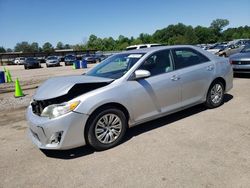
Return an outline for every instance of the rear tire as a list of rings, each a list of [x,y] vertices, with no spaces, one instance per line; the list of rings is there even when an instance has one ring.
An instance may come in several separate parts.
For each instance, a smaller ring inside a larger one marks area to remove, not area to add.
[[[205,106],[206,106],[211,109],[214,108],[221,106],[224,102],[224,95],[225,89],[223,83],[219,81],[214,81],[209,88],[207,95],[206,102],[205,101]]]
[[[119,144],[123,138],[125,134],[127,127],[127,120],[124,114],[121,110],[114,108],[110,107],[112,108],[107,108],[103,110],[97,111],[96,113],[92,114],[88,122],[89,122],[86,127],[85,137],[89,145],[93,147],[94,149],[99,150],[104,150],[109,149]]]

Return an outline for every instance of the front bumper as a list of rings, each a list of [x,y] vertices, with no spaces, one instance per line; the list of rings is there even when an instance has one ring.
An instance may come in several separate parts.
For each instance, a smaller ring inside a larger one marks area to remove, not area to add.
[[[65,65],[74,65],[72,64],[76,61],[65,61]]]
[[[45,117],[41,117],[33,113],[30,105],[27,110],[26,116],[29,128],[28,130],[28,134],[34,144],[36,145],[41,149],[48,149],[61,150],[74,148],[80,146],[82,146],[86,144],[84,136],[84,130],[88,115],[83,114],[74,112],[71,112],[62,116],[52,119]],[[60,133],[60,138],[57,138],[57,141],[55,142],[54,138],[59,135]]]
[[[47,66],[60,66],[60,63],[46,63]]]

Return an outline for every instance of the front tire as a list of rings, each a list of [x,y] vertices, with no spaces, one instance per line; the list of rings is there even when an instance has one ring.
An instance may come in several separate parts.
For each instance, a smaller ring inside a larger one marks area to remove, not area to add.
[[[101,111],[98,111],[92,115],[91,116],[88,124],[86,128],[86,134],[85,136],[88,143],[92,147],[97,150],[105,150],[113,147],[119,144],[123,138],[125,134],[127,127],[127,120],[124,114],[121,110],[114,108],[107,108]]]
[[[223,104],[224,100],[224,95],[225,89],[223,83],[219,81],[216,81],[212,83],[208,91],[206,100],[205,105],[209,108],[211,109],[214,108],[218,107]]]

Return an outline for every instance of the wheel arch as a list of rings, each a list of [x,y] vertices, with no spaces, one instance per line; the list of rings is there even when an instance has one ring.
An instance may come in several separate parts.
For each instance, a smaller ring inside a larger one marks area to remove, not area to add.
[[[221,77],[219,77],[215,78],[212,82],[211,81],[210,88],[212,84],[218,81],[222,83],[224,87],[225,90],[226,88],[226,83],[225,79]]]
[[[125,106],[119,103],[115,102],[109,102],[111,103],[106,103],[100,106],[93,110],[93,111],[90,115],[86,122],[86,127],[85,125],[84,131],[84,135],[86,142],[87,140],[87,134],[88,128],[85,128],[88,127],[90,125],[90,121],[92,121],[94,115],[99,112],[105,109],[110,108],[115,108],[121,110],[124,114],[126,118],[127,122],[127,125],[129,128],[128,123],[130,116],[129,112]]]

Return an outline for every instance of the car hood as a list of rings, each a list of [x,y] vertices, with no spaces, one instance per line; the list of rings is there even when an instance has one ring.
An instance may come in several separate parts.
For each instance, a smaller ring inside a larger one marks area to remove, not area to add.
[[[50,63],[57,62],[57,60],[55,59],[53,60],[46,60],[46,62]]]
[[[106,85],[112,82],[114,80],[113,79],[97,77],[80,75],[78,76],[70,76],[58,77],[49,79],[46,81],[40,86],[39,87],[35,93],[34,97],[34,100],[44,100],[51,99],[59,97],[66,95],[74,88],[73,94],[75,95],[79,95],[90,91]],[[78,85],[78,88],[74,87]],[[72,96],[72,91],[71,94]]]
[[[72,61],[76,61],[76,59],[66,59],[63,61],[71,62]]]
[[[246,52],[248,53],[238,53],[230,56],[230,59],[250,59],[250,52]]]

